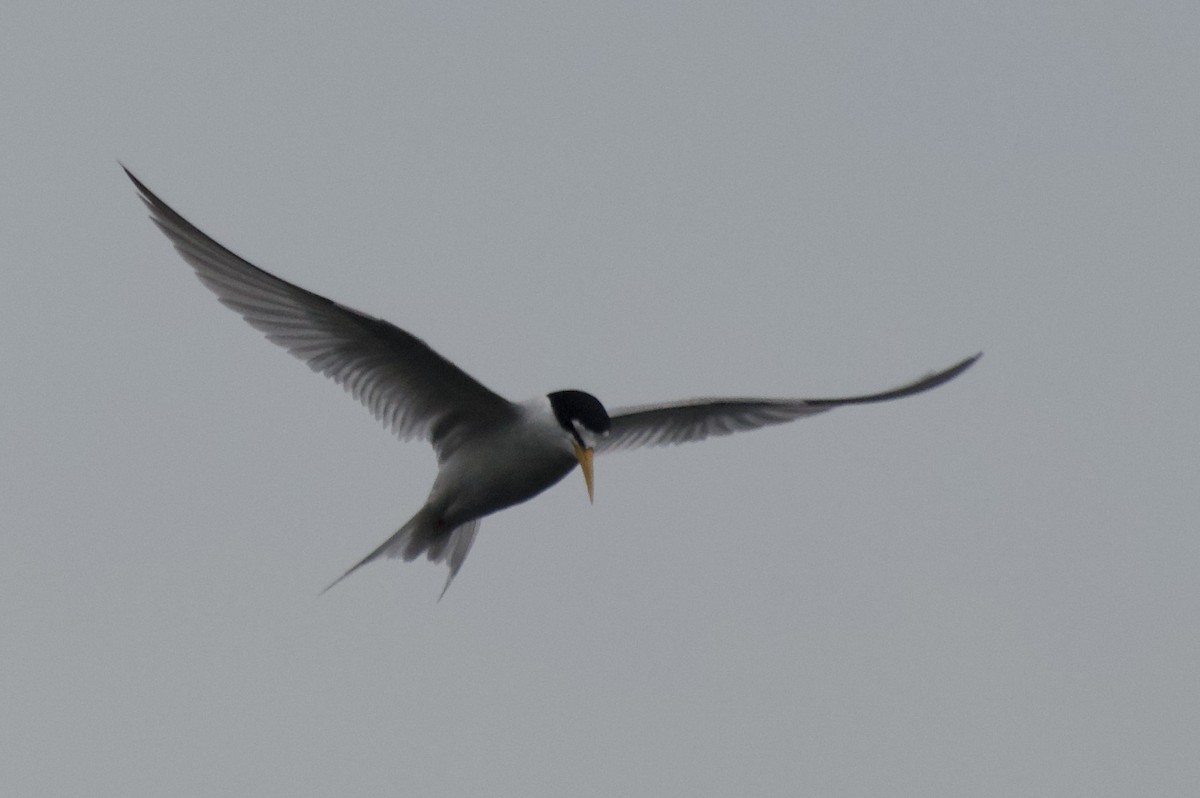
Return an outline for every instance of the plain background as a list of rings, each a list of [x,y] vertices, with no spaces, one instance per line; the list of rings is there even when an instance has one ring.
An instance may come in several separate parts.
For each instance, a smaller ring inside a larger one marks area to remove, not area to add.
[[[7,3],[0,26],[0,782],[18,796],[666,796],[1185,796],[1200,783],[1198,316],[1200,9],[1190,2],[622,3],[42,3]],[[598,459],[593,507],[577,474],[535,501],[488,519],[458,581],[437,604],[444,571],[424,563],[372,565],[320,598],[320,589],[392,532],[422,503],[435,469],[428,446],[398,443],[340,390],[270,344],[212,298],[148,220],[117,159],[212,236],[281,276],[410,329],[492,388],[514,399],[575,386],[614,406],[706,395],[823,396],[887,388],[984,349],[978,366],[938,391],[896,403],[841,410],[774,431]]]

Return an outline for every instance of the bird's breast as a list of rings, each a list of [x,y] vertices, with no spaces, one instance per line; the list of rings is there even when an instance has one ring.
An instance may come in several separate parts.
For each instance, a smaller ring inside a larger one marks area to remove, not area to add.
[[[570,472],[577,462],[562,431],[535,423],[508,426],[479,437],[461,446],[442,464],[430,495],[430,503],[438,507],[446,524],[452,527],[529,499],[555,484]]]

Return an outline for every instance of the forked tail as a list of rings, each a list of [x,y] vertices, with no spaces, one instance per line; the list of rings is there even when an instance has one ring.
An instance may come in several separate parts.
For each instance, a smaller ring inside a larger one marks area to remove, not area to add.
[[[423,507],[417,514],[378,547],[336,579],[322,591],[322,595],[364,565],[382,556],[411,561],[425,554],[432,563],[447,562],[449,573],[439,599],[443,596],[461,567],[474,541],[481,519],[469,521],[447,532],[436,525],[432,513]]]

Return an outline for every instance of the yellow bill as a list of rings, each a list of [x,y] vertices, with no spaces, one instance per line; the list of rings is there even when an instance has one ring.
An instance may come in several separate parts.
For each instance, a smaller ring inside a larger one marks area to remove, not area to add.
[[[572,440],[575,455],[581,467],[585,481],[590,502],[594,502],[593,474],[593,460],[594,450],[591,448],[582,448],[577,441]]]

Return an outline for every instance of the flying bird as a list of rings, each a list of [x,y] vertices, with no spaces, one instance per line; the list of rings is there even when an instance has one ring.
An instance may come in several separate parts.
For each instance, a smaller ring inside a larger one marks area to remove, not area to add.
[[[414,560],[422,555],[449,568],[443,595],[460,569],[474,541],[483,517],[531,498],[557,483],[578,465],[592,500],[594,454],[651,446],[674,445],[787,422],[845,405],[881,402],[925,392],[956,377],[976,362],[981,353],[900,387],[868,395],[819,399],[709,398],[607,410],[596,397],[579,390],[560,390],[517,404],[488,389],[415,336],[395,326],[287,282],[239,257],[184,219],[125,168],[155,222],[217,298],[278,345],[343,386],[401,439],[424,439],[434,447],[439,469],[425,504],[400,529],[326,588],[330,588],[364,565],[383,556]]]

